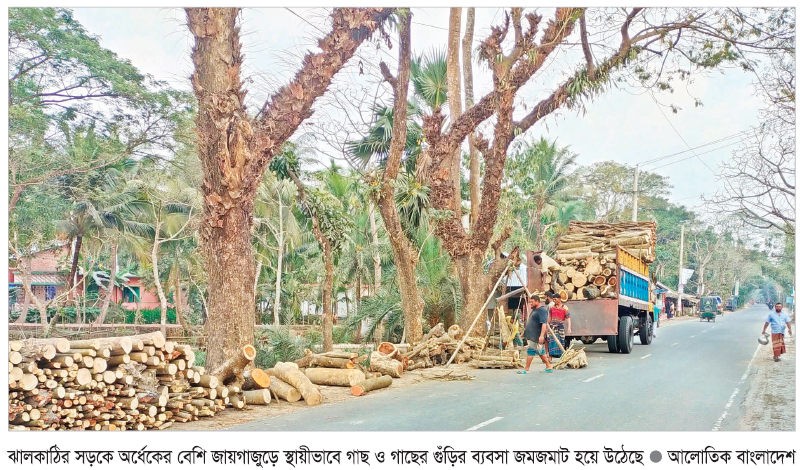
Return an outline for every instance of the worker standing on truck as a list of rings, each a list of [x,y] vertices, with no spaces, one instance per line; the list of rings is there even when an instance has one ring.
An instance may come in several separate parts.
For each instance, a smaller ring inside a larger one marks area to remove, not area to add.
[[[527,352],[526,365],[524,371],[518,371],[517,374],[528,374],[534,356],[539,356],[545,366],[545,372],[552,372],[551,364],[547,352],[545,341],[545,332],[548,319],[548,311],[541,303],[541,298],[537,295],[533,295],[531,298],[532,313],[528,319],[524,332],[528,347]]]
[[[556,287],[557,283],[563,285],[559,277],[561,266],[554,260],[544,253],[534,255],[533,260],[541,272],[543,277],[542,285],[544,285],[544,276],[549,272],[551,276],[550,289],[554,292],[556,292]]]

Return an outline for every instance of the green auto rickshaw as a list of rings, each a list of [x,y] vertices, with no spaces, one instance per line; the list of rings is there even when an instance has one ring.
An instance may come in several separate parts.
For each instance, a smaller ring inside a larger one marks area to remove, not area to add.
[[[715,321],[716,317],[719,312],[721,304],[718,297],[712,296],[709,296],[701,298],[699,306],[700,320],[705,320],[710,322]]]

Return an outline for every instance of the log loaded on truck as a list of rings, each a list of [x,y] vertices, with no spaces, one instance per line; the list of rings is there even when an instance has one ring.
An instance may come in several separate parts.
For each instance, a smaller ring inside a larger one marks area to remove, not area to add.
[[[654,222],[596,223],[573,221],[569,224],[568,233],[561,238],[555,252],[555,258],[561,266],[556,283],[562,298],[567,298],[571,319],[571,334],[566,337],[566,341],[578,340],[590,345],[600,338],[608,343],[609,352],[629,354],[632,350],[635,336],[639,337],[641,344],[648,345],[652,343],[654,318],[651,305],[651,282],[649,274],[649,264],[655,260],[655,238],[656,226]]]

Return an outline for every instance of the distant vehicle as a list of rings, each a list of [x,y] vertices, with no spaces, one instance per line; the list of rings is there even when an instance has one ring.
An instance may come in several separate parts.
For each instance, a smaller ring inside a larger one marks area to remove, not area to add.
[[[708,296],[701,298],[699,306],[700,320],[715,321],[716,316],[722,313],[722,304],[721,299],[717,296]]]
[[[738,299],[734,297],[731,297],[726,301],[725,306],[725,310],[731,311],[735,311],[738,307]]]

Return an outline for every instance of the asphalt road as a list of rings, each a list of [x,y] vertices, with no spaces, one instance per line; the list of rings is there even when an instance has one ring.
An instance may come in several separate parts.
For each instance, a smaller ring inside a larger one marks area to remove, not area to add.
[[[758,305],[735,313],[727,313],[712,323],[690,320],[661,327],[652,345],[642,346],[637,338],[631,354],[608,354],[606,343],[601,341],[587,347],[589,367],[577,370],[561,370],[545,375],[540,361],[536,358],[529,375],[520,375],[508,370],[475,370],[476,379],[468,382],[427,382],[400,389],[391,389],[340,403],[312,408],[288,415],[248,423],[231,429],[245,431],[370,431],[374,430],[437,431],[479,430],[486,431],[687,431],[736,430],[740,407],[753,376],[752,359],[758,346],[757,339],[768,313],[766,306]]]

